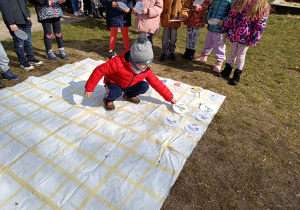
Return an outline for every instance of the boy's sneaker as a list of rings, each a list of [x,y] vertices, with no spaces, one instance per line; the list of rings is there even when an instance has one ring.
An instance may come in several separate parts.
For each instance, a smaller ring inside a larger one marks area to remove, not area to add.
[[[55,51],[51,50],[47,52],[46,58],[47,58],[52,61],[56,62],[59,61],[59,60],[54,53],[54,52]]]
[[[117,54],[114,50],[110,50],[109,53],[109,55],[110,59],[116,56],[117,56]]]
[[[166,52],[165,54],[164,52],[159,59],[160,62],[166,61],[165,60],[167,56]]]
[[[123,99],[126,101],[137,104],[141,101],[136,97],[130,97],[126,96],[125,92],[123,95]]]
[[[24,62],[26,63],[20,65],[20,68],[26,71],[30,71],[34,70],[34,66],[30,65],[28,61]]]
[[[9,69],[5,72],[1,72],[2,79],[5,80],[17,80],[21,77],[20,76],[13,74]]]
[[[217,61],[216,65],[213,69],[213,71],[219,73],[221,69],[222,65],[222,62],[218,61]]]
[[[34,58],[33,60],[29,61],[29,64],[37,66],[41,66],[44,65],[44,62],[41,61]]]
[[[169,57],[172,61],[176,61],[176,57],[174,53],[170,53],[169,56]]]
[[[196,61],[207,61],[208,56],[204,54],[201,54],[201,55],[194,58]]]
[[[62,59],[67,60],[69,60],[69,57],[66,53],[64,49],[60,49],[62,50],[59,50],[60,55]]]
[[[114,102],[110,102],[106,100],[106,97],[103,98],[104,106],[106,111],[113,111],[115,108],[114,104],[112,103]]]

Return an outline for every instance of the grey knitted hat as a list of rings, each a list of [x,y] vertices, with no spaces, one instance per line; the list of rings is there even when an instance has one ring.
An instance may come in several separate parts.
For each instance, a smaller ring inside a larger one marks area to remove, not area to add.
[[[146,34],[140,34],[138,38],[133,44],[131,48],[130,53],[131,61],[136,64],[140,64],[142,65],[144,64],[148,64],[153,60],[154,56],[151,43],[148,39]]]

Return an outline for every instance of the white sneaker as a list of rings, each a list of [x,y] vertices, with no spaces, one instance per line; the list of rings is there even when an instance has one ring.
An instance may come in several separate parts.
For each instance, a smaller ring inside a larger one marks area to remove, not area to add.
[[[78,13],[77,11],[78,15],[82,16],[82,14],[79,10]]]
[[[78,11],[75,11],[74,14],[74,16],[79,16]]]

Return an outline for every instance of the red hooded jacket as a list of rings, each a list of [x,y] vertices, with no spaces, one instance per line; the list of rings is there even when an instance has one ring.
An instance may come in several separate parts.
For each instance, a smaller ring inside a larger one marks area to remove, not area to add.
[[[158,79],[156,75],[152,73],[151,67],[146,71],[136,75],[133,69],[129,60],[130,50],[128,50],[115,57],[106,62],[107,63],[102,64],[95,68],[93,72],[89,78],[85,86],[86,91],[93,92],[95,87],[104,75],[104,83],[110,82],[116,84],[123,89],[124,88],[130,87],[144,80],[145,79],[150,85],[153,88],[167,101],[172,101],[173,95],[169,89]]]

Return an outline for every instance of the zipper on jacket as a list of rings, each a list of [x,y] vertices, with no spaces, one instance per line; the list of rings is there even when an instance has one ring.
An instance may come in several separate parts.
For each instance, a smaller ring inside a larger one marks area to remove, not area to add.
[[[220,0],[216,11],[218,11],[219,8],[222,1]],[[216,16],[217,12],[215,12],[214,18],[216,18]]]
[[[127,87],[125,88],[128,88],[131,84],[137,74],[135,72],[131,81]]]

